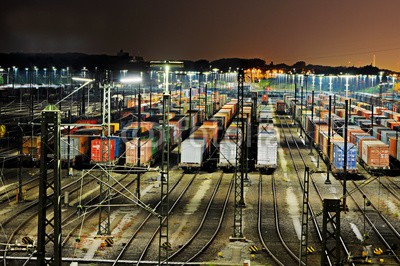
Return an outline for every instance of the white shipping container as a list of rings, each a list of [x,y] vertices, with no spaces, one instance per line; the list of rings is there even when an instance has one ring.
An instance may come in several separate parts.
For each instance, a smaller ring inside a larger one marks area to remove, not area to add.
[[[236,154],[236,147],[241,143],[237,144],[234,140],[228,139],[223,139],[220,143],[219,165],[220,166],[226,166],[228,167],[235,166]]]
[[[256,167],[261,168],[276,168],[277,166],[277,153],[278,145],[276,137],[269,134],[259,134],[257,144],[258,144],[257,153],[257,163]]]
[[[189,165],[194,165],[201,166],[203,161],[203,158],[206,146],[206,140],[204,139],[193,139],[189,138],[182,142],[181,147],[181,164],[182,166]]]
[[[79,155],[80,155],[79,146],[79,140],[78,138],[70,137],[70,144],[69,142],[70,150],[70,154],[69,158],[71,161],[75,157]],[[61,137],[60,144],[60,149],[61,159],[63,160],[67,160],[68,158],[68,137]]]

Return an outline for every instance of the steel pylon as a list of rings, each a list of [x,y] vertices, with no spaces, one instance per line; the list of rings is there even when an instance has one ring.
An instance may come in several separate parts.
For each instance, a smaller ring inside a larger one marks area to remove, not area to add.
[[[41,112],[41,145],[40,168],[39,197],[38,228],[37,251],[37,265],[61,265],[62,252],[61,239],[61,187],[60,140],[60,112],[55,105],[50,105]],[[46,210],[49,204],[53,204],[53,217],[47,215]],[[49,249],[46,250],[46,244],[50,242],[53,243],[53,253],[49,252]],[[53,178],[48,179],[48,171],[53,169]],[[48,233],[52,230],[54,230],[53,234]],[[50,261],[45,259],[50,256]]]

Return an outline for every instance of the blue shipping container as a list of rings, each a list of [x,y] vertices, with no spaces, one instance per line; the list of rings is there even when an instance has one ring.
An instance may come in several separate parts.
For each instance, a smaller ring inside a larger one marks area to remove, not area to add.
[[[338,170],[343,170],[344,164],[344,142],[334,142],[333,145],[333,166]],[[356,168],[356,157],[357,157],[355,145],[349,142],[347,144],[347,170],[355,170]]]
[[[121,156],[124,151],[124,144],[121,137],[117,137],[113,136],[109,138],[112,140],[115,140],[114,153],[115,158],[117,158]]]

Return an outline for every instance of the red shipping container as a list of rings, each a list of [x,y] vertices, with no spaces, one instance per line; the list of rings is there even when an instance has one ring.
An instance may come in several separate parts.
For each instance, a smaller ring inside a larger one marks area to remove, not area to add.
[[[91,141],[91,160],[95,162],[107,162],[109,153],[108,152],[108,140],[106,139],[95,139]],[[113,161],[115,158],[115,153],[114,155],[115,149],[114,150],[115,145],[115,140],[110,140],[110,161]]]

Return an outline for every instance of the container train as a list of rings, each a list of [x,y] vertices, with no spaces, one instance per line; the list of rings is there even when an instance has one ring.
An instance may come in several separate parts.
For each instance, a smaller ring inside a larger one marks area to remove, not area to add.
[[[356,101],[358,100],[353,99],[349,108],[348,118],[347,145],[347,170],[351,172],[356,172],[356,162],[360,163],[365,169],[372,172],[389,170],[391,161],[398,164],[400,157],[400,148],[398,140],[400,125],[400,114],[387,109],[386,107],[377,106],[373,108],[370,104]],[[289,96],[284,99],[287,106],[292,109],[301,126],[308,136],[312,139],[315,146],[322,154],[325,159],[330,162],[334,173],[342,173],[344,164],[344,119],[345,113],[343,97],[336,96],[334,105],[331,115],[331,141],[330,154],[328,154],[327,140],[328,136],[328,124],[329,116],[327,94],[320,94],[315,101],[316,105],[313,108],[314,119],[311,118],[311,111],[304,106],[302,111],[299,106],[294,104],[294,99]]]
[[[61,164],[66,165],[70,162],[72,167],[81,168],[91,167],[92,164],[105,162],[109,160],[115,164],[130,166],[139,165],[138,152],[138,142],[140,149],[140,166],[147,166],[153,164],[161,152],[163,138],[160,123],[163,119],[163,111],[159,95],[153,93],[152,105],[144,103],[141,107],[141,122],[139,127],[137,112],[137,101],[131,98],[128,102],[129,108],[122,110],[117,123],[111,123],[110,136],[102,136],[102,130],[99,117],[80,119],[73,122],[76,126],[62,127],[61,148]],[[207,96],[211,104],[206,107],[203,102],[205,96],[200,89],[192,89],[192,107],[190,111],[187,107],[189,101],[185,96],[186,90],[183,91],[181,96],[171,97],[171,111],[167,115],[169,122],[169,135],[171,150],[191,134],[206,118],[205,111],[212,113],[227,101],[226,94],[212,93]],[[40,147],[41,143],[39,135],[23,136],[23,154],[35,161],[40,161]],[[107,150],[110,143],[110,151]],[[200,107],[195,110],[195,106]]]

